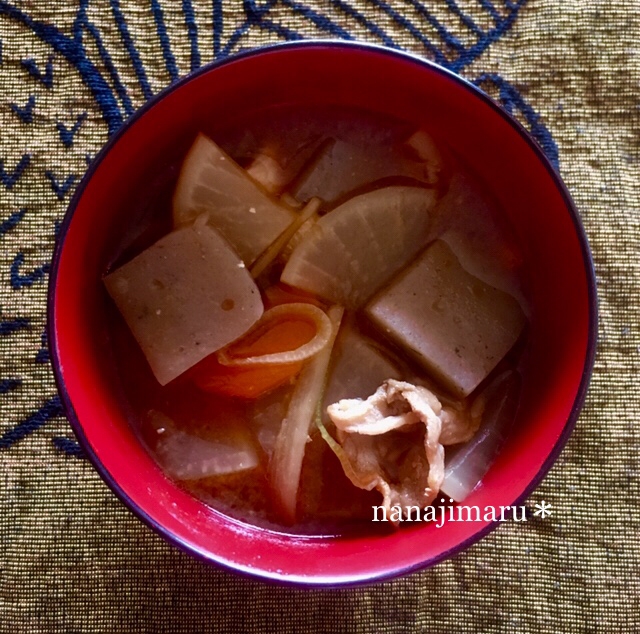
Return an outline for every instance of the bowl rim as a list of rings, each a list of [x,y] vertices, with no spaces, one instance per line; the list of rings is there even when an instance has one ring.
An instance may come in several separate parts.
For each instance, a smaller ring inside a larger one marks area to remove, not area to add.
[[[283,50],[326,48],[367,51],[396,58],[449,78],[467,91],[471,98],[480,99],[513,128],[526,143],[546,170],[562,199],[572,221],[575,234],[579,242],[587,288],[588,312],[588,326],[584,366],[574,401],[561,433],[537,473],[510,506],[520,506],[539,485],[558,458],[573,431],[585,401],[595,361],[598,341],[598,298],[594,264],[587,236],[576,206],[559,173],[529,132],[517,119],[471,81],[436,63],[410,52],[367,42],[324,38],[282,42],[241,51],[203,65],[164,88],[145,102],[112,134],[91,162],[70,201],[58,231],[50,270],[47,293],[47,337],[52,369],[65,414],[84,453],[103,480],[131,513],[169,543],[199,560],[245,577],[284,586],[315,588],[340,588],[361,586],[398,578],[429,568],[465,550],[497,528],[501,521],[496,520],[480,528],[465,540],[431,558],[392,571],[363,573],[349,576],[334,574],[330,578],[287,574],[244,567],[222,558],[211,552],[204,553],[167,529],[130,498],[91,447],[66,388],[60,362],[56,332],[55,308],[58,271],[67,233],[78,205],[89,182],[110,150],[133,125],[161,100],[196,78],[239,60]]]

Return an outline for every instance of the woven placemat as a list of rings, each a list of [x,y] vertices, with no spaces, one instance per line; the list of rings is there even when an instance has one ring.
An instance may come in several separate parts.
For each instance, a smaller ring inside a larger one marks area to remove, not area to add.
[[[39,2],[14,0],[0,3],[0,627],[2,632],[435,632],[640,632],[640,512],[638,423],[640,351],[640,169],[640,10],[629,2],[454,0],[244,0],[187,0]],[[104,485],[76,445],[56,395],[44,335],[46,283],[57,228],[74,188],[94,155],[127,116],[164,86],[202,64],[247,48],[299,37],[355,38],[405,49],[435,60],[478,83],[524,122],[558,166],[580,210],[592,246],[599,288],[600,345],[588,400],[568,446],[529,504],[544,500],[553,505],[553,516],[517,524],[507,522],[467,551],[427,571],[369,588],[326,591],[300,591],[269,586],[205,566],[171,547],[132,516]]]

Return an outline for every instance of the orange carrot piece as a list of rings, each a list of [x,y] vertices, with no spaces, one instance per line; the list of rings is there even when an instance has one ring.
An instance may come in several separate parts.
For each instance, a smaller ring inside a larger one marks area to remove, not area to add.
[[[226,348],[227,356],[234,358],[246,358],[294,350],[307,343],[313,338],[316,332],[316,328],[313,323],[301,318],[285,317],[267,329],[259,330],[253,335],[242,339]]]
[[[206,360],[211,362],[204,365],[193,373],[193,380],[198,387],[207,392],[246,399],[254,399],[290,381],[302,368],[302,363],[256,366],[224,366],[218,363],[214,354]]]
[[[304,362],[280,364],[241,366],[227,366],[219,363],[214,353],[196,365],[190,373],[190,377],[199,388],[205,391],[228,396],[253,399],[286,383],[300,372]],[[227,350],[230,356],[244,358],[294,350],[311,340],[316,332],[314,325],[305,319],[288,317],[266,329],[257,331],[254,335],[232,344]]]

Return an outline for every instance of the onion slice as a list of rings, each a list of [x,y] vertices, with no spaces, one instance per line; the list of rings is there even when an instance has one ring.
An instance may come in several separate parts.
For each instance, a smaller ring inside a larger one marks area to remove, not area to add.
[[[270,483],[275,500],[285,520],[291,523],[295,522],[298,488],[307,439],[317,406],[322,400],[333,344],[339,328],[344,308],[334,305],[329,310],[331,333],[328,345],[308,364],[304,367],[297,382],[277,439],[269,466]]]
[[[281,320],[286,317],[303,318],[313,323],[316,327],[316,334],[311,340],[294,350],[280,352],[249,357],[233,357],[230,353],[230,347],[217,352],[217,359],[220,364],[226,366],[268,365],[298,363],[314,356],[327,346],[332,336],[332,325],[330,319],[324,311],[312,304],[304,303],[290,303],[273,307],[264,313],[262,317],[257,323],[245,336],[249,338],[254,337],[267,330],[271,322]]]
[[[276,258],[286,246],[303,224],[313,216],[318,210],[320,206],[320,200],[317,198],[312,198],[300,212],[296,218],[257,259],[251,266],[250,272],[254,279],[260,276]]]

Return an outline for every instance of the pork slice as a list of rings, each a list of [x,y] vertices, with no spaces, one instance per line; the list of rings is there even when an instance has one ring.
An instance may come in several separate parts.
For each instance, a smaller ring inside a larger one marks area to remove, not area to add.
[[[399,506],[405,516],[411,512],[410,507],[423,508],[435,500],[444,476],[444,450],[440,440],[442,428],[442,406],[436,396],[427,388],[389,378],[367,399],[345,399],[328,407],[327,411],[337,430],[337,437],[350,464],[347,475],[356,486],[368,490],[377,489],[382,495],[387,514],[391,516],[391,508]]]

